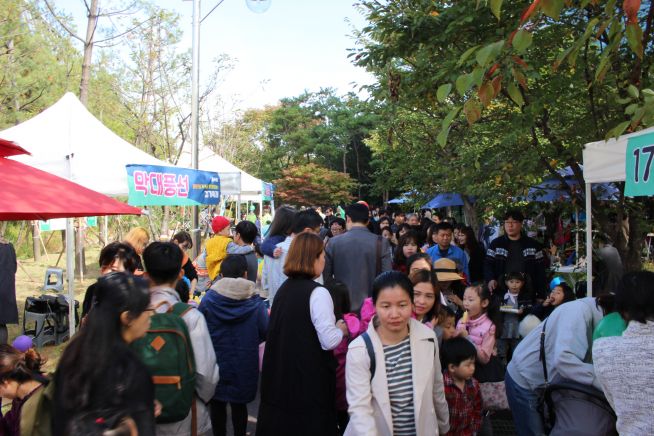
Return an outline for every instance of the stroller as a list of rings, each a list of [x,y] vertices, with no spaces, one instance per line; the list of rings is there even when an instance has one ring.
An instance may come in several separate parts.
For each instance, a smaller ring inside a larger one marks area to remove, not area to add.
[[[549,436],[618,436],[615,425],[617,418],[609,403],[602,392],[592,386],[584,385],[571,380],[552,380],[543,391],[541,412],[545,426],[549,431]]]
[[[545,357],[545,328],[547,324],[547,318],[542,327],[540,346],[540,358],[543,368],[545,384],[540,390],[540,402],[539,409],[547,434],[551,436],[617,436],[616,424],[617,418],[604,393],[594,387],[576,382],[572,380],[555,377],[551,380],[549,379]]]

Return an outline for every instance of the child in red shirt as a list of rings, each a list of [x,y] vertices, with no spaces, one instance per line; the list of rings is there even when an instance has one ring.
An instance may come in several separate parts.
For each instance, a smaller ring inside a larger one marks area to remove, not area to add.
[[[449,407],[450,421],[450,429],[447,435],[470,436],[477,434],[482,426],[482,401],[479,383],[473,377],[477,353],[474,345],[466,339],[461,337],[456,337],[451,339],[443,341],[441,356],[443,361],[444,375],[443,374],[445,395]]]

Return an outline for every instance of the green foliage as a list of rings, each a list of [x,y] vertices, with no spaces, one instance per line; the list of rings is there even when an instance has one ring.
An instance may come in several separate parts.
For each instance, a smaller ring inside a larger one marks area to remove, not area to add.
[[[313,163],[291,166],[282,171],[282,177],[274,181],[276,188],[276,196],[284,203],[301,206],[336,204],[342,204],[350,202],[354,199],[352,193],[356,186],[356,182],[347,174],[332,170]]]
[[[30,118],[55,102],[68,90],[75,89],[79,84],[81,65],[81,58],[69,38],[56,30],[45,12],[40,9],[38,3],[24,0],[0,0],[0,130]]]
[[[279,106],[246,112],[242,117],[225,126],[226,134],[215,137],[214,142],[226,144],[219,153],[223,155],[229,150],[238,150],[243,152],[234,155],[234,159],[248,171],[267,181],[281,178],[283,171],[290,166],[314,163],[323,167],[349,175],[357,181],[357,197],[368,198],[371,182],[371,153],[365,142],[377,124],[376,108],[372,104],[362,101],[352,94],[338,96],[332,88],[313,93],[306,92],[296,97],[283,99]],[[235,134],[236,130],[241,130],[241,134]]]

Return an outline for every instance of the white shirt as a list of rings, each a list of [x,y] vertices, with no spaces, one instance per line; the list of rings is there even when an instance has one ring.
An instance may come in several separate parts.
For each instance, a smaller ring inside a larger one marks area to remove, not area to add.
[[[268,298],[272,306],[276,293],[287,278],[283,271],[285,260],[294,236],[289,235],[280,243],[276,244],[276,248],[281,248],[282,252],[278,258],[265,257],[263,282],[264,284],[264,288],[268,293]],[[321,284],[324,284],[322,273],[315,281]],[[332,304],[332,311],[333,309],[333,302]]]
[[[282,252],[278,258],[274,258],[266,256],[265,261],[266,265],[264,270],[266,273],[264,279],[265,284],[264,288],[268,293],[268,298],[271,303],[274,299],[275,294],[287,277],[283,272],[283,268],[286,256],[292,241],[292,236],[287,236],[284,241],[277,244],[275,248],[281,248]]]
[[[335,325],[336,319],[335,320],[333,301],[327,289],[323,287],[316,287],[313,291],[310,297],[310,314],[312,323],[317,333],[319,341],[323,350],[332,350],[338,346],[342,340],[343,336],[343,332]]]

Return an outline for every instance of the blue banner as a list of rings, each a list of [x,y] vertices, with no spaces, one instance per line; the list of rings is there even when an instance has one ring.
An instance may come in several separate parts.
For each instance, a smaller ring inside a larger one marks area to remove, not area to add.
[[[194,206],[206,204],[218,204],[220,200],[220,180],[218,172],[213,172],[166,166],[142,165],[126,165],[129,192],[128,203],[135,206],[148,206],[152,205],[165,206]]]

